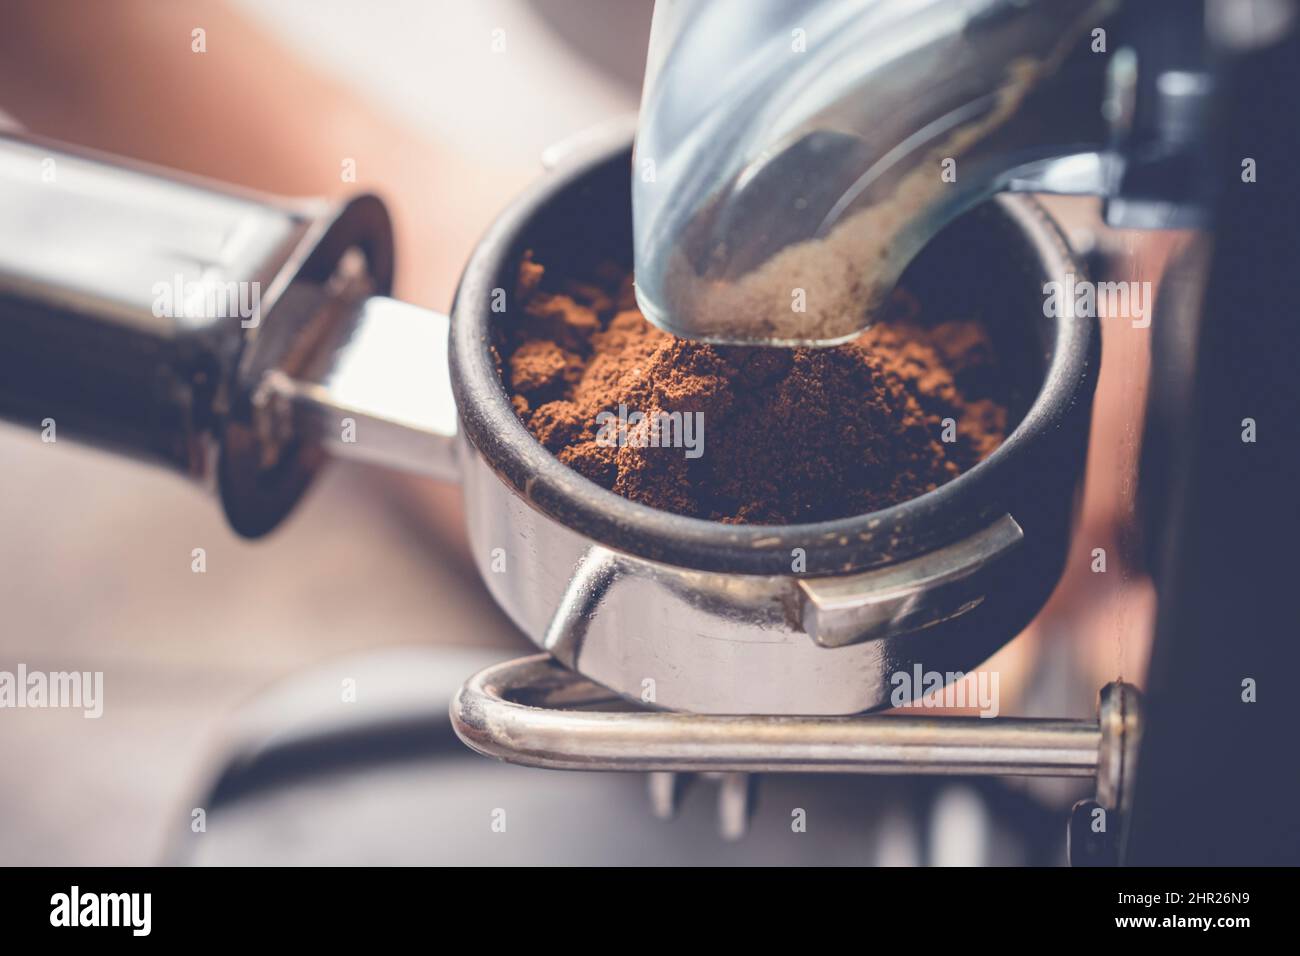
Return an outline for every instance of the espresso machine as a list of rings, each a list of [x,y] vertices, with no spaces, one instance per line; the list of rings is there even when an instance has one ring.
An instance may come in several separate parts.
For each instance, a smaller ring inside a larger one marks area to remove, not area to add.
[[[635,146],[624,130],[588,137],[502,214],[467,263],[449,317],[394,301],[392,229],[380,200],[362,195],[339,207],[275,200],[15,134],[0,137],[0,415],[166,466],[213,488],[234,531],[253,538],[274,530],[330,458],[352,458],[462,484],[471,549],[488,590],[540,653],[470,675],[450,702],[451,726],[474,751],[527,767],[647,773],[654,813],[671,817],[691,775],[718,780],[723,833],[742,835],[760,776],[786,774],[1083,777],[1096,787],[1061,824],[1074,864],[1291,859],[1295,763],[1279,753],[1280,697],[1244,705],[1234,686],[1288,672],[1295,646],[1280,634],[1282,520],[1263,513],[1281,438],[1230,452],[1222,428],[1245,417],[1285,425],[1287,332],[1273,317],[1290,291],[1298,193],[1240,177],[1243,136],[1259,170],[1282,170],[1293,143],[1299,15],[1294,3],[1025,0],[658,3]],[[550,266],[578,271],[596,251],[614,250],[635,273],[639,306],[652,323],[681,336],[731,344],[828,346],[854,338],[899,277],[939,304],[963,295],[1013,362],[1019,425],[984,462],[935,491],[876,513],[802,526],[723,525],[657,511],[604,491],[561,464],[531,437],[511,408],[492,357],[495,307],[528,248],[547,248]],[[1212,249],[1183,265],[1158,313],[1142,475],[1144,538],[1160,601],[1149,693],[1118,681],[1101,688],[1095,720],[888,714],[894,675],[918,669],[966,673],[1025,629],[1060,580],[1085,453],[1102,333],[1096,318],[1043,315],[1044,284],[1089,270],[1031,193],[1102,196],[1110,226],[1204,229]],[[832,308],[796,314],[755,289],[821,285]],[[1219,811],[1215,828],[1195,825],[1206,791]]]

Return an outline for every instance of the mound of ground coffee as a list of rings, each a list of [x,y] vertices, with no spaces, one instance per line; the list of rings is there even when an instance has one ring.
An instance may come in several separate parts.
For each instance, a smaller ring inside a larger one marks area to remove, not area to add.
[[[873,511],[929,491],[973,465],[1002,441],[1007,423],[1006,408],[995,399],[996,355],[981,325],[971,320],[924,324],[914,298],[898,291],[879,321],[852,343],[827,349],[714,346],[676,338],[653,327],[636,308],[630,276],[614,265],[602,267],[587,281],[554,282],[528,253],[521,265],[513,312],[505,317],[498,343],[499,368],[519,417],[537,439],[561,461],[598,484],[635,501],[681,514],[733,523],[781,524],[825,520]]]

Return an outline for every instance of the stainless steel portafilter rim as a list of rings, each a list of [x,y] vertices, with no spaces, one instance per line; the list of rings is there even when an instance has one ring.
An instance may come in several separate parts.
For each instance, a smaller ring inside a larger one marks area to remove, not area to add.
[[[985,461],[930,493],[877,512],[824,522],[780,526],[730,525],[668,513],[627,500],[594,484],[558,461],[534,439],[515,414],[495,367],[493,323],[501,317],[489,307],[496,289],[514,290],[516,265],[557,196],[570,195],[579,206],[582,195],[610,188],[615,178],[625,194],[630,148],[625,139],[617,139],[558,169],[513,204],[489,229],[465,268],[453,307],[450,355],[453,387],[466,436],[495,472],[535,509],[606,546],[645,559],[696,570],[748,574],[789,574],[791,549],[805,549],[808,574],[840,574],[912,557],[977,530],[1007,511],[1006,491],[1012,476],[1031,472],[1058,453],[1056,442],[1077,440],[1085,429],[1099,355],[1099,337],[1095,319],[1052,319],[1042,387],[1013,433]],[[976,215],[985,215],[992,242],[1015,242],[1043,276],[1083,273],[1054,224],[1035,202],[1024,197],[997,197]],[[596,243],[614,241],[573,224],[569,230]]]

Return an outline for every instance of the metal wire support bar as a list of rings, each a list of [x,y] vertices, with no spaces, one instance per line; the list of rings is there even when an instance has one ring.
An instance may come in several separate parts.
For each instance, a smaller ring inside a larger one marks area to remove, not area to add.
[[[1128,722],[1059,719],[943,717],[885,714],[839,717],[697,715],[641,709],[568,670],[545,654],[508,661],[481,671],[462,686],[451,706],[452,723],[462,740],[477,752],[513,763],[552,769],[656,772],[660,771],[768,773],[823,772],[831,773],[1009,775],[1095,777],[1102,762],[1106,774],[1119,772],[1122,761],[1098,757],[1126,753],[1123,742],[1106,739],[1132,729]],[[1136,689],[1115,683],[1103,690],[1103,702],[1117,694],[1133,701],[1129,711],[1136,713]]]

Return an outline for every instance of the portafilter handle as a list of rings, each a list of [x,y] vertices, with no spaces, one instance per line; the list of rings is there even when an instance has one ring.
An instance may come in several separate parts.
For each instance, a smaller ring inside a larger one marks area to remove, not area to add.
[[[46,442],[66,437],[91,442],[216,485],[233,528],[250,537],[269,531],[291,508],[329,452],[455,477],[451,446],[457,423],[446,373],[447,318],[387,298],[394,272],[390,217],[379,199],[365,194],[342,204],[279,200],[18,134],[0,133],[0,416],[40,432]]]

